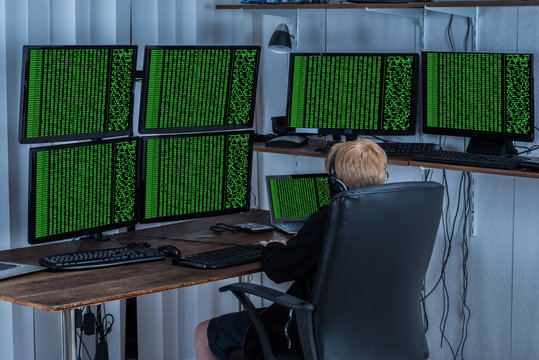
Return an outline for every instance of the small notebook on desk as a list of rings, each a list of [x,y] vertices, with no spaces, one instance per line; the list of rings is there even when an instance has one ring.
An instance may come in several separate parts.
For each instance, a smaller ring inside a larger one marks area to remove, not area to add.
[[[310,215],[317,211],[322,206],[331,203],[331,198],[327,174],[304,174],[287,175],[267,176],[266,180],[271,220],[271,224],[276,228],[288,234],[292,235],[298,232]]]
[[[4,261],[0,261],[0,279],[3,279],[21,275],[46,269],[46,267],[40,266],[9,262]]]

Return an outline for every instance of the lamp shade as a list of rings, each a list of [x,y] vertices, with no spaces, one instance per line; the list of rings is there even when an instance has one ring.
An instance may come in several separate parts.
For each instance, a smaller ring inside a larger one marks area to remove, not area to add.
[[[291,38],[288,27],[283,23],[278,25],[276,29],[273,33],[271,37],[269,42],[268,47],[271,51],[278,53],[290,53],[292,49]]]

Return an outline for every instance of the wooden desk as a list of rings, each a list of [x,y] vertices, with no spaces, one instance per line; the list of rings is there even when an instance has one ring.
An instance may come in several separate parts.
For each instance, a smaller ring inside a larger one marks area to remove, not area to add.
[[[510,170],[469,166],[457,165],[419,161],[406,156],[390,156],[388,159],[388,165],[407,166],[411,166],[429,168],[463,171],[499,175],[532,178],[539,179],[539,171],[535,171],[523,168],[521,169]],[[290,155],[314,157],[325,158],[325,155],[320,154],[320,149],[322,148],[321,141],[309,139],[308,145],[298,148],[278,148],[266,147],[264,143],[254,143],[254,151],[279,154]]]
[[[160,261],[147,262],[88,270],[62,271],[47,270],[0,281],[0,300],[6,301],[48,311],[59,311],[139,296],[253,273],[261,271],[260,262],[216,270],[202,270],[176,266],[168,258]],[[248,222],[255,222],[269,224],[269,212],[260,210],[252,210],[245,213],[206,218],[114,235],[112,240],[103,242],[85,242],[80,250],[116,247],[132,242],[147,242],[153,247],[170,244],[179,248],[183,255],[263,240],[276,239],[287,239],[286,235],[276,231],[260,234],[234,233],[226,232],[210,238],[196,238],[201,234],[212,234],[208,227],[218,222],[229,224]],[[32,264],[38,264],[38,259],[43,256],[75,251],[81,246],[82,240],[0,251],[0,260]]]
[[[177,266],[173,265],[170,257],[163,260],[115,266],[89,270],[59,271],[46,270],[0,281],[0,300],[6,301],[48,311],[63,311],[62,323],[64,359],[76,359],[74,327],[74,309],[81,307],[134,297],[243,275],[261,271],[260,262],[214,270],[204,270]],[[260,210],[252,210],[245,213],[205,218],[113,235],[113,240],[102,242],[84,242],[80,240],[0,251],[0,260],[32,264],[38,264],[38,259],[44,256],[82,250],[117,247],[132,242],[147,242],[154,248],[167,244],[175,245],[184,255],[264,240],[275,239],[286,239],[290,237],[277,231],[258,234],[236,233],[227,232],[208,238],[196,238],[200,235],[212,234],[208,227],[219,222],[229,224],[252,222],[269,224],[269,212]]]

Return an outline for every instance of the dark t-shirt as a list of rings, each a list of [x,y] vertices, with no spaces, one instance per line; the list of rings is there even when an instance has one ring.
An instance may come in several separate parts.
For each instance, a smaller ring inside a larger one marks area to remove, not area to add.
[[[323,243],[329,211],[329,206],[323,206],[317,212],[310,216],[303,227],[295,236],[288,240],[287,245],[276,242],[269,243],[264,250],[262,256],[262,267],[267,276],[276,283],[294,281],[287,293],[308,301],[312,290]],[[288,350],[288,340],[284,334],[285,325],[289,317],[289,309],[273,303],[262,315],[275,348],[279,351],[295,353],[301,353],[301,347],[297,330],[295,316],[289,326],[288,331],[292,347]]]

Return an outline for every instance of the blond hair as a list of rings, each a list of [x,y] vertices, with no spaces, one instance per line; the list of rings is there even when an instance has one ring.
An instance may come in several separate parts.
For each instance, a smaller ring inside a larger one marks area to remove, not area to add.
[[[344,182],[349,189],[366,186],[381,184],[385,183],[387,176],[387,156],[384,150],[374,142],[365,138],[359,138],[354,141],[348,141],[344,143],[338,143],[332,146],[325,160],[325,167],[328,172],[331,160],[336,151],[339,150],[334,161],[334,173],[337,178]]]

